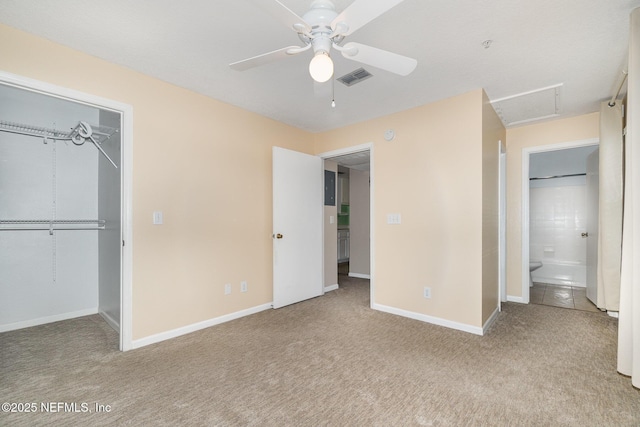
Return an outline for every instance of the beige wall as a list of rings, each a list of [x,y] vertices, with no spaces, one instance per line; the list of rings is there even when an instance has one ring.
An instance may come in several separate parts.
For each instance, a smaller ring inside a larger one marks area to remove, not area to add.
[[[34,36],[0,25],[0,69],[5,71],[132,105],[134,113],[133,170],[133,339],[138,339],[270,302],[272,298],[272,248],[271,147],[275,145],[304,152],[320,153],[373,141],[375,166],[374,227],[376,239],[375,303],[472,326],[481,326],[493,303],[490,298],[483,302],[483,295],[493,293],[493,272],[483,278],[483,271],[493,271],[493,240],[483,245],[483,235],[495,231],[494,212],[483,201],[483,190],[492,183],[493,156],[484,157],[493,138],[492,118],[486,119],[486,95],[480,90],[330,132],[313,135]],[[153,210],[164,211],[164,226],[153,226],[151,220]],[[401,213],[402,225],[387,225],[387,213]],[[395,129],[397,137],[389,143],[383,139],[384,130]],[[239,293],[239,282],[249,281],[249,293]],[[422,298],[424,285],[432,288],[432,299]],[[232,295],[223,295],[224,283],[232,283]]]
[[[599,137],[599,112],[585,115],[548,122],[514,128],[507,130],[507,282],[507,295],[516,298],[522,297],[522,175],[522,148],[585,140]]]
[[[375,303],[477,327],[482,325],[482,185],[483,163],[482,159],[483,91],[477,90],[466,94],[340,129],[315,135],[315,152],[319,153],[370,142],[374,143],[374,206],[375,264],[372,268],[375,282]],[[388,225],[385,220],[388,213],[401,213],[402,225]],[[389,143],[383,139],[384,131],[391,128],[396,130],[396,138]],[[432,299],[422,298],[424,286],[432,287]]]
[[[132,105],[134,114],[133,171],[133,338],[137,339],[270,302],[272,298],[272,244],[271,147],[275,145],[304,152],[311,152],[311,134],[223,103],[0,24],[0,70]],[[155,209],[164,211],[164,226],[152,226],[152,213]],[[228,297],[223,294],[224,283],[231,283],[234,291]],[[248,280],[249,292],[239,293],[241,280]]]
[[[324,206],[324,287],[338,285],[337,256],[337,206],[339,202],[337,198],[338,172],[338,167],[337,163],[329,160],[324,160],[324,170],[335,171],[335,186],[336,204],[333,206]],[[329,220],[333,216],[333,223]]]
[[[498,307],[499,293],[499,188],[499,151],[500,141],[505,142],[506,132],[503,124],[490,103],[487,96],[483,91],[482,153],[482,321],[483,325],[491,316]]]
[[[354,274],[368,276],[370,275],[370,199],[369,172],[351,169],[349,177],[350,215],[350,250],[349,273]]]

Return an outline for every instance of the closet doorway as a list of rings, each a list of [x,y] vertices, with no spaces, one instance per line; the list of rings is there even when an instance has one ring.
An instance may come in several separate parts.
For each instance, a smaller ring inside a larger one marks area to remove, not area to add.
[[[0,79],[0,165],[0,301],[0,332],[19,329],[98,313],[120,336],[119,346],[122,351],[131,348],[131,256],[130,243],[131,227],[127,222],[130,205],[130,168],[127,163],[130,133],[123,124],[130,119],[130,107],[16,76],[1,74]]]

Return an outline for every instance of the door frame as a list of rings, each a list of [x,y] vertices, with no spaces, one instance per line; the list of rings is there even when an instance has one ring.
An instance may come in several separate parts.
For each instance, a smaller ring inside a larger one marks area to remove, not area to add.
[[[590,146],[599,145],[599,138],[592,138],[588,139],[527,147],[522,148],[521,203],[522,208],[521,213],[521,243],[522,241],[521,251],[522,257],[521,262],[522,296],[519,302],[527,304],[530,302],[529,279],[530,275],[529,266],[530,248],[529,244],[530,242],[529,235],[530,231],[529,222],[530,209],[529,202],[529,176],[530,154],[561,150],[565,149]]]
[[[119,349],[124,352],[133,348],[132,335],[132,235],[132,199],[133,107],[126,104],[45,82],[5,72],[0,70],[0,83],[21,89],[67,100],[105,110],[109,110],[121,114],[121,157],[120,161],[121,177],[121,238],[123,242],[121,249],[120,296],[120,320]]]
[[[506,145],[502,140],[498,140],[499,166],[499,221],[498,219],[499,227],[499,286],[498,305],[499,311],[502,311],[502,302],[507,302],[506,279],[506,244],[507,240],[506,231],[506,213],[507,209],[506,198],[506,155],[507,157]]]
[[[334,150],[317,154],[324,160],[329,160],[334,157],[368,151],[370,154],[370,210],[370,307],[374,307],[375,301],[375,255],[374,210],[374,188],[375,184],[374,173],[374,146],[373,142],[370,142]],[[324,245],[324,238],[323,240],[323,247]]]

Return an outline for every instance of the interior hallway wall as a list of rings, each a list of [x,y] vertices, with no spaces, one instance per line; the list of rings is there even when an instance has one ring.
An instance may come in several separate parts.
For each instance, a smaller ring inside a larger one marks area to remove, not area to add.
[[[483,152],[483,90],[476,91],[343,128],[315,135],[315,152],[319,153],[371,142],[375,145],[372,154],[375,168],[374,209],[375,256],[374,277],[374,303],[399,310],[406,314],[415,313],[429,319],[480,328],[483,322]],[[401,224],[387,224],[387,214],[401,213]],[[386,129],[394,129],[397,137],[389,143],[383,137]],[[431,288],[431,299],[423,298],[424,286]]]
[[[337,226],[338,224],[337,209],[339,202],[337,198],[338,193],[337,189],[338,181],[338,166],[336,162],[328,160],[324,160],[324,169],[335,172],[334,190],[334,194],[336,198],[334,206],[324,206],[324,286],[327,287],[333,286],[338,284],[338,276],[337,261],[338,257],[337,242]],[[333,222],[330,221],[333,216]]]
[[[350,215],[350,247],[349,274],[359,277],[366,277],[370,276],[370,187],[369,183],[370,175],[369,171],[362,171],[351,168],[349,177]]]
[[[499,302],[499,209],[499,177],[500,141],[505,142],[506,138],[506,132],[501,120],[490,103],[488,96],[483,91],[482,118],[482,325],[485,325],[496,312]]]

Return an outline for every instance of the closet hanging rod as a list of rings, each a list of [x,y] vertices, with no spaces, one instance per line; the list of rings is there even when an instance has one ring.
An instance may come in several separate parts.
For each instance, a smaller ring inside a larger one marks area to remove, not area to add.
[[[61,227],[57,226],[51,227],[0,227],[0,231],[46,231],[71,230],[82,230],[86,231],[105,230],[105,226],[103,225],[92,227]]]
[[[70,142],[71,138],[64,136],[56,136],[40,134],[33,133],[25,131],[16,130],[10,129],[6,129],[2,128],[0,131],[28,136],[39,137],[43,138],[47,140],[65,140]]]
[[[57,131],[47,131],[45,132],[24,130],[2,127],[4,123],[0,123],[0,131],[17,134],[42,138],[48,140],[64,140],[69,141],[73,139],[66,134],[62,134]],[[106,140],[112,136],[107,133],[102,132],[94,131],[94,133],[103,136],[107,136]]]
[[[58,220],[32,220],[0,220],[0,225],[5,224],[100,224],[102,225],[106,223],[106,220],[79,219],[73,220],[68,219]]]
[[[83,145],[88,139],[93,144],[116,169],[118,168],[116,164],[103,149],[100,145],[119,130],[113,128],[111,133],[94,130],[93,127],[86,122],[80,121],[70,132],[66,132],[55,129],[33,126],[19,123],[4,121],[0,121],[0,131],[28,136],[43,138],[45,144],[48,139],[55,140],[70,140],[76,145]],[[94,136],[98,137],[97,141]]]
[[[13,133],[37,137],[46,137],[49,139],[70,139],[69,132],[62,131],[55,129],[34,126],[18,123],[6,121],[0,121],[0,131]]]
[[[106,220],[100,220],[80,219],[74,220],[65,219],[61,220],[0,220],[0,231],[48,231],[51,236],[54,231],[65,230],[88,230],[92,231],[99,230],[105,230]]]
[[[57,129],[28,125],[20,123],[0,120],[0,131],[20,133],[26,134],[30,136],[45,136],[45,133],[49,138],[54,137],[70,138],[71,131],[62,131]],[[104,136],[108,139],[114,134],[119,131],[115,128],[111,133],[98,130],[92,127],[93,134]]]
[[[586,176],[586,173],[578,173],[576,174],[557,175],[553,176],[540,177],[528,178],[531,180],[542,180],[549,179],[562,178],[571,177],[582,176]]]

